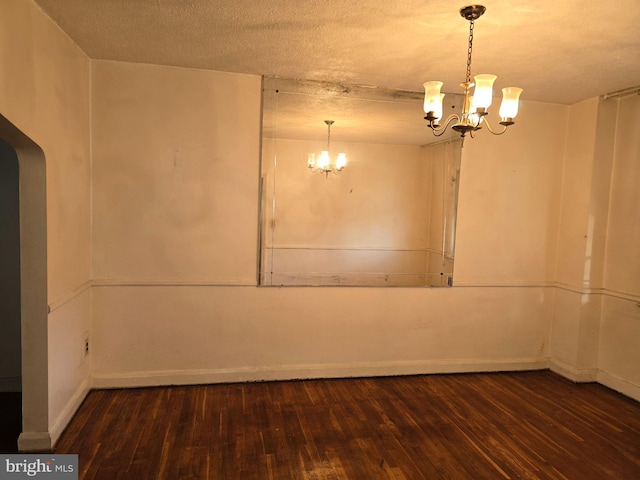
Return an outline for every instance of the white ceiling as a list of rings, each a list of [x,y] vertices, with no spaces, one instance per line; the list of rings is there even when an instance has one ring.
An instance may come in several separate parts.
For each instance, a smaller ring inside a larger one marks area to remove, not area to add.
[[[420,91],[424,81],[437,79],[446,82],[443,91],[457,93],[465,75],[469,23],[458,14],[464,3],[456,4],[446,0],[218,0],[34,0],[91,58],[200,68],[224,71],[395,88]],[[499,75],[495,87],[516,86],[524,87],[523,100],[570,104],[610,92],[640,85],[640,0],[482,0],[488,11],[475,25],[472,73],[493,73]]]

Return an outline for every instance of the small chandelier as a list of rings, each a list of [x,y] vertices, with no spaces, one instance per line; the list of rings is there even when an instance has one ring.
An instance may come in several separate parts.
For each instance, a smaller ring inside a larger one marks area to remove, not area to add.
[[[430,81],[423,84],[425,90],[424,109],[429,126],[432,130],[434,135],[441,136],[452,122],[457,122],[451,126],[464,137],[468,132],[473,139],[474,132],[486,125],[489,132],[495,135],[501,135],[506,131],[507,127],[513,124],[518,111],[518,103],[522,89],[517,87],[502,88],[503,96],[499,114],[501,118],[500,124],[505,128],[499,131],[494,131],[485,117],[491,104],[493,83],[497,77],[491,74],[476,75],[472,83],[471,78],[471,67],[474,21],[484,14],[486,8],[481,5],[472,5],[461,8],[460,15],[470,22],[466,76],[466,80],[459,85],[464,89],[464,100],[462,114],[451,114],[441,127],[440,120],[442,116],[442,101],[445,95],[439,92],[443,84],[439,81]],[[473,97],[469,92],[474,87]]]
[[[308,167],[311,171],[323,173],[327,178],[329,173],[337,174],[341,172],[346,165],[346,153],[338,153],[335,161],[332,161],[330,154],[330,143],[331,127],[334,123],[333,119],[324,121],[327,126],[328,131],[327,136],[327,149],[320,152],[316,158],[316,153],[308,153]]]

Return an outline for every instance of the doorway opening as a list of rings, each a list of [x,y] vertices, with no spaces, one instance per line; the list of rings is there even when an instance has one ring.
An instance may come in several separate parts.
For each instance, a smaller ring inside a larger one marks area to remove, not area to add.
[[[17,441],[22,427],[21,320],[20,276],[20,228],[19,205],[19,177],[17,153],[11,145],[0,139],[0,418],[0,422],[4,426],[0,431],[0,453],[17,453]]]
[[[0,219],[4,225],[0,229],[0,302],[8,304],[0,307],[1,366],[0,371],[0,389],[15,394],[8,405],[0,405],[0,412],[15,411],[16,397],[21,415],[6,423],[0,414],[3,426],[8,425],[9,444],[6,448],[12,451],[46,451],[52,449],[48,421],[48,344],[47,327],[48,315],[47,292],[46,170],[44,153],[40,147],[2,115],[0,116]]]

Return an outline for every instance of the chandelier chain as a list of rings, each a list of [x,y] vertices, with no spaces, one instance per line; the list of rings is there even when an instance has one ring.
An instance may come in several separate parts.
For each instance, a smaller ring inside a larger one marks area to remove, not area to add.
[[[472,51],[473,35],[474,25],[474,21],[472,18],[470,21],[469,39],[468,48],[467,66],[466,75],[466,82],[471,83],[471,71]]]

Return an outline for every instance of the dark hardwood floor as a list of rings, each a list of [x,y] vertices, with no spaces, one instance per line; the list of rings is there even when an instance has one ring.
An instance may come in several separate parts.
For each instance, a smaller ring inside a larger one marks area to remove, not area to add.
[[[92,391],[57,444],[56,453],[79,453],[81,479],[351,479],[359,480],[394,479],[640,479],[640,404],[597,384],[574,384],[548,371],[514,373],[472,374],[297,381]]]

